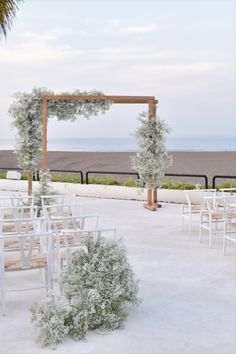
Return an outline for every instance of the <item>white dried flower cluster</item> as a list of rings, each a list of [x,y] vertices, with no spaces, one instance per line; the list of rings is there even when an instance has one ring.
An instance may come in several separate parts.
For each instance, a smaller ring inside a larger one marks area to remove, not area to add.
[[[34,88],[31,93],[21,92],[14,94],[15,101],[11,105],[9,109],[9,113],[12,118],[12,126],[17,129],[17,142],[16,151],[19,166],[26,171],[32,172],[36,169],[39,169],[41,157],[42,143],[42,96],[47,95],[53,96],[54,92],[44,88]],[[79,100],[64,100],[60,101],[56,100],[52,100],[48,101],[48,117],[56,117],[60,120],[69,120],[73,121],[80,116],[84,117],[88,119],[93,116],[95,116],[99,113],[104,113],[111,107],[111,101],[105,100],[97,99],[93,101]],[[84,91],[76,90],[72,92],[63,92],[62,95],[79,95],[83,96],[90,95],[99,96],[104,94],[98,91]]]
[[[38,341],[44,346],[51,345],[54,347],[61,342],[61,338],[63,338],[67,335],[69,331],[69,327],[65,325],[67,314],[66,307],[61,308],[52,302],[46,305],[45,307],[41,307],[37,305],[31,307],[32,321],[37,323],[37,326],[40,327],[41,331]]]
[[[144,187],[150,189],[156,189],[160,184],[160,180],[164,175],[166,170],[172,163],[172,157],[168,153],[165,146],[165,137],[169,130],[166,125],[164,121],[154,117],[149,120],[148,113],[144,112],[139,115],[138,119],[141,123],[141,127],[138,128],[134,134],[137,138],[140,150],[136,155],[131,157],[132,168],[138,172],[140,177],[138,182],[138,186],[143,188]]]
[[[34,193],[35,203],[38,207],[38,213],[40,214],[42,207],[41,196],[50,195],[56,194],[51,184],[51,175],[49,170],[40,170],[39,173],[39,188],[38,192]],[[46,200],[45,202],[50,204],[50,200]]]
[[[39,186],[40,184],[39,194],[45,196],[43,195],[47,195],[51,194],[52,190],[52,188],[50,184],[51,180],[51,175],[49,170],[40,170],[39,173],[39,179],[40,177]]]
[[[82,339],[86,337],[88,330],[95,330],[104,331],[113,330],[122,327],[127,316],[127,304],[138,304],[139,300],[137,297],[138,289],[138,285],[131,267],[128,262],[125,249],[120,241],[96,240],[89,239],[86,244],[87,246],[87,251],[77,250],[71,254],[70,260],[66,269],[61,276],[60,284],[67,303],[62,303],[56,304],[52,303],[45,306],[34,306],[32,319],[35,324],[41,330],[39,338],[40,343],[44,345],[54,345],[62,342],[66,335],[69,334],[76,340]],[[65,329],[63,329],[63,320]]]

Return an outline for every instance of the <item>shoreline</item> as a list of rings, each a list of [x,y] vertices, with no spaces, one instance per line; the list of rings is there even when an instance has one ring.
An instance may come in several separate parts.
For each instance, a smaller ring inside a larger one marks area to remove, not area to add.
[[[90,152],[48,151],[48,165],[49,169],[69,170],[81,170],[84,172],[94,170],[100,171],[123,172],[135,172],[131,167],[130,156],[134,155],[134,152]],[[173,164],[165,173],[194,174],[202,174],[207,175],[210,180],[215,175],[236,176],[236,151],[211,151],[207,152],[191,151],[169,151],[173,159]],[[0,150],[0,168],[17,168],[17,157],[12,150]],[[186,179],[180,178],[184,181]]]

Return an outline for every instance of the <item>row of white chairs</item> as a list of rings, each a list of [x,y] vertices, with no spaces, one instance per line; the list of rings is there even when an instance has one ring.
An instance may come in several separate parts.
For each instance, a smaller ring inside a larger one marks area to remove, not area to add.
[[[11,291],[20,290],[21,289],[7,289],[5,279],[7,272],[20,271],[39,269],[44,270],[45,278],[43,283],[40,275],[40,285],[35,288],[45,287],[47,296],[54,293],[54,284],[53,279],[60,274],[61,269],[67,262],[72,250],[79,248],[85,249],[87,238],[99,238],[103,237],[116,238],[116,228],[104,228],[99,226],[99,218],[97,214],[84,214],[80,203],[76,202],[74,196],[57,195],[42,197],[42,208],[41,215],[37,216],[38,210],[32,201],[33,199],[26,201],[17,196],[16,201],[13,196],[4,198],[5,207],[0,206],[0,299],[3,316],[6,312],[6,292]],[[32,289],[31,285],[28,289]],[[25,286],[21,290],[25,290]]]
[[[218,192],[215,189],[195,190],[186,191],[186,203],[181,204],[181,224],[182,232],[184,229],[184,224],[187,220],[189,236],[192,232],[193,221],[197,222],[199,227],[199,240],[202,241],[203,233],[204,230],[208,232],[209,247],[212,248],[212,237],[214,233],[219,232],[223,235],[223,251],[225,255],[226,241],[236,242],[236,188],[231,188],[227,189],[223,189]]]

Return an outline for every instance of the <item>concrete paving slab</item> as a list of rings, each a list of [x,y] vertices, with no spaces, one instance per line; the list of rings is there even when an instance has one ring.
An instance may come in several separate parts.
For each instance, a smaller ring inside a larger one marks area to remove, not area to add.
[[[198,229],[190,236],[180,230],[180,206],[176,204],[164,204],[155,212],[151,212],[143,208],[143,202],[92,198],[79,198],[84,205],[85,213],[99,213],[102,226],[115,226],[122,237],[127,248],[128,256],[136,275],[140,282],[140,295],[143,301],[139,307],[132,308],[124,329],[117,330],[104,335],[90,332],[87,341],[76,342],[69,338],[55,350],[41,348],[35,343],[36,331],[30,321],[30,315],[29,308],[32,303],[44,301],[44,290],[18,293],[8,293],[7,316],[0,321],[0,353],[125,353],[196,354],[232,354],[236,352],[236,248],[234,244],[229,244],[227,248],[227,255],[223,256],[221,235],[214,237],[212,250],[208,248],[207,235],[200,244],[198,240]],[[25,284],[34,280],[36,274],[11,274],[8,278],[9,286],[21,283]]]

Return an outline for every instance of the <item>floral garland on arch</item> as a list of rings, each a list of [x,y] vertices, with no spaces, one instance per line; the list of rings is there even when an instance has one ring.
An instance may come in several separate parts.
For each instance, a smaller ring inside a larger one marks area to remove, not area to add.
[[[14,100],[9,109],[9,113],[12,120],[12,127],[17,129],[16,146],[15,152],[17,155],[18,165],[27,172],[33,172],[37,169],[38,171],[41,162],[42,144],[42,96],[47,95],[54,96],[54,92],[45,88],[33,88],[32,92],[28,93],[24,92],[18,92],[14,94]],[[91,101],[85,99],[81,100],[62,100],[58,101],[50,100],[48,103],[48,117],[57,117],[58,120],[75,121],[79,116],[89,119],[93,116],[97,116],[99,112],[103,114],[110,108],[112,102],[107,100],[102,100],[98,98],[97,100]],[[98,96],[105,95],[101,92],[96,90],[87,92],[86,91],[75,90],[71,92],[62,92],[61,95],[67,95],[84,96],[89,95]]]

